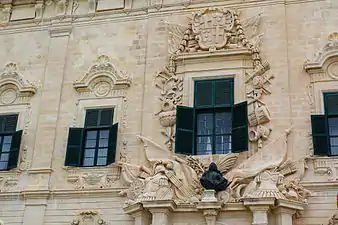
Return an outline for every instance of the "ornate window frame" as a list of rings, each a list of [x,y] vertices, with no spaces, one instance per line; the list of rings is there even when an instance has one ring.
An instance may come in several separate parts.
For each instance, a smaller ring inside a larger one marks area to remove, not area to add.
[[[8,171],[0,171],[0,180],[3,180],[0,183],[0,192],[11,191],[18,189],[19,182],[18,177],[20,173],[28,170],[30,166],[30,162],[27,158],[27,145],[25,136],[27,136],[27,130],[30,122],[31,116],[31,99],[37,91],[37,86],[24,78],[20,71],[17,63],[13,62],[8,62],[4,67],[3,71],[0,76],[0,115],[18,114],[18,120],[16,130],[23,130],[23,136],[21,141],[19,158],[18,161],[18,167],[12,170]]]
[[[308,60],[305,62],[304,67],[305,71],[310,75],[310,82],[307,87],[310,104],[312,113],[319,114],[324,114],[324,104],[323,93],[328,92],[338,92],[338,82],[337,84],[338,76],[338,33],[334,32],[328,36],[328,43],[320,50],[315,54],[315,57],[312,61]]]
[[[128,104],[127,97],[127,90],[131,85],[132,82],[130,78],[121,71],[116,66],[109,57],[105,55],[100,55],[94,63],[80,80],[76,80],[73,84],[74,89],[80,94],[77,102],[76,115],[73,122],[72,127],[83,127],[85,122],[86,109],[109,108],[114,108],[114,123],[119,123],[118,142],[116,152],[117,156],[124,157],[126,145],[123,139],[123,130],[126,126],[126,112]],[[69,167],[65,167],[68,173],[66,180],[73,185],[76,190],[86,189],[102,189],[116,187],[116,183],[120,178],[120,168],[114,164],[112,164],[105,167],[81,167],[77,168]]]
[[[161,90],[160,102],[161,106],[160,112],[157,112],[160,122],[164,129],[161,133],[165,135],[167,139],[165,143],[168,149],[173,150],[175,133],[174,129],[176,122],[176,106],[184,104],[191,106],[193,97],[193,80],[201,78],[232,76],[235,78],[235,102],[249,98],[249,121],[250,125],[249,134],[249,138],[254,149],[263,147],[263,141],[268,139],[272,129],[268,125],[271,119],[269,111],[263,100],[264,96],[272,93],[267,87],[274,76],[267,76],[266,73],[270,68],[268,62],[262,62],[259,49],[261,34],[257,34],[261,14],[248,19],[242,23],[239,18],[239,14],[235,10],[223,8],[209,8],[195,13],[194,12],[190,23],[185,26],[174,24],[169,24],[169,59],[165,68],[156,75],[155,82],[155,86]],[[223,22],[212,21],[217,24],[217,30],[212,27],[203,26],[205,19],[216,18],[212,16],[214,14],[219,16]],[[210,33],[214,32],[207,37],[223,37],[221,38],[205,38],[204,34]],[[230,65],[235,61],[236,66]]]

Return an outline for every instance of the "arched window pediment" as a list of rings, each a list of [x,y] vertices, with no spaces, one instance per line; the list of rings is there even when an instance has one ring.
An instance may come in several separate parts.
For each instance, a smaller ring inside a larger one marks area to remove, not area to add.
[[[116,66],[107,55],[100,55],[95,62],[80,80],[75,81],[73,85],[75,89],[79,92],[93,92],[97,96],[105,96],[109,94],[111,90],[116,90],[129,88],[131,85],[131,79],[120,70]]]

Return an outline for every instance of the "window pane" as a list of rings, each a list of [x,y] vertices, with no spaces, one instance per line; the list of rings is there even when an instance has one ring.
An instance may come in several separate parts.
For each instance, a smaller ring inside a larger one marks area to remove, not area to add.
[[[329,132],[330,135],[338,135],[338,117],[333,117],[335,118],[328,118]]]
[[[338,155],[338,147],[331,147],[331,155]]]
[[[96,139],[97,135],[97,131],[87,131],[87,135],[86,137],[87,141],[89,139]]]
[[[85,147],[88,148],[92,148],[96,147],[96,140],[86,140],[86,142]]]
[[[232,116],[230,112],[224,112],[220,113],[215,113],[215,134],[226,134],[231,133],[232,127]]]
[[[1,142],[3,138],[4,137],[0,136],[0,144]]]
[[[197,137],[197,146],[196,151],[197,149],[197,155],[207,155],[212,154],[212,137],[210,136],[206,136],[208,137]]]
[[[100,139],[108,139],[109,135],[109,130],[101,130],[100,133]]]
[[[330,140],[330,145],[333,146],[338,146],[338,137],[331,137]]]
[[[2,151],[3,152],[9,152],[10,150],[10,146],[12,145],[8,144],[3,144]]]
[[[98,157],[107,157],[108,149],[106,148],[102,148],[104,149],[99,149],[98,152]]]
[[[106,165],[107,161],[107,158],[98,158],[97,161],[97,165],[99,166]]]
[[[8,162],[0,162],[0,170],[6,170],[7,168]]]
[[[99,142],[99,147],[108,147],[108,139],[100,139]]]
[[[225,135],[221,136],[217,136],[215,142],[216,155],[217,154],[226,154],[231,152],[231,135]]]
[[[84,156],[85,157],[94,157],[95,155],[95,149],[85,149]]]
[[[12,136],[5,136],[3,142],[4,140],[4,144],[8,144],[9,143],[10,144],[12,140]]]
[[[5,162],[7,162],[9,158],[9,154],[8,153],[6,154],[1,154],[1,156],[0,161]]]
[[[84,158],[83,166],[93,166],[94,164],[94,158]]]
[[[338,113],[338,95],[336,94],[330,94],[326,96],[326,106],[329,114],[330,113]]]
[[[213,114],[211,113],[202,113],[197,115],[197,135],[212,135],[213,131]]]

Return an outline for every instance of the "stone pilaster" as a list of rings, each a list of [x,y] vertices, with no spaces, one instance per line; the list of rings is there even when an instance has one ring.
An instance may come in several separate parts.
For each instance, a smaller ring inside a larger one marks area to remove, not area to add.
[[[276,225],[292,225],[293,223],[293,214],[295,214],[297,210],[303,210],[304,208],[304,204],[299,202],[287,200],[284,200],[280,199],[282,200],[277,200],[277,204],[275,209],[274,212],[276,216]]]
[[[143,203],[143,207],[147,209],[151,212],[152,216],[152,224],[164,225],[168,225],[171,224],[170,221],[170,215],[172,211],[176,208],[176,204],[171,200],[156,200],[158,201],[144,202]]]
[[[253,216],[253,220],[252,225],[268,225],[268,213],[271,207],[275,206],[274,205],[275,198],[260,198],[258,199],[245,199],[244,201],[244,205],[248,207],[252,212]]]
[[[64,21],[63,24],[56,26],[52,25],[49,30],[50,38],[49,48],[43,83],[43,87],[41,90],[41,102],[39,108],[39,115],[34,149],[34,153],[31,170],[35,172],[30,174],[29,185],[28,189],[30,190],[39,189],[48,189],[50,173],[40,173],[39,171],[51,171],[51,164],[54,150],[54,146],[59,115],[60,101],[61,97],[65,66],[67,63],[67,54],[69,39],[71,31],[71,24]]]
[[[23,194],[25,201],[25,206],[23,220],[23,225],[43,225],[44,223],[44,217],[47,204],[47,200],[49,195],[49,191],[39,191],[35,192],[24,192]]]
[[[136,203],[136,204],[128,206],[124,208],[125,213],[126,213],[130,215],[135,218],[135,225],[149,225],[151,222],[151,216],[148,210],[144,209],[141,203]]]

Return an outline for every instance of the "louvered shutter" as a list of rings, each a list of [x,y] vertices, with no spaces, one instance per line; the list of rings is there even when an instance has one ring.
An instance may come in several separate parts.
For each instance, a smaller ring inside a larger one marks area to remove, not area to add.
[[[248,119],[247,106],[247,102],[243,102],[233,106],[232,113],[232,152],[235,153],[246,151],[248,150]]]
[[[330,115],[337,115],[338,113],[338,93],[327,93],[329,94],[325,94],[325,112]]]
[[[194,106],[198,108],[208,107],[212,107],[213,105],[213,82],[211,81],[196,81],[195,84],[195,89]]]
[[[86,113],[85,123],[85,127],[94,127],[98,126],[99,120],[99,110],[87,110]]]
[[[328,155],[329,151],[328,138],[328,133],[326,119],[325,115],[313,115],[311,116],[312,134],[313,140],[314,154],[317,155]]]
[[[17,123],[18,117],[18,115],[7,115],[9,116],[5,116],[4,131],[7,132],[15,132],[16,130]]]
[[[194,108],[187,107],[181,106],[177,106],[176,121],[176,125],[175,146],[175,152],[179,154],[185,154],[189,155],[193,154],[194,150],[194,136],[195,134],[194,129],[195,117]]]
[[[18,163],[19,154],[20,152],[21,140],[23,131],[21,130],[20,130],[13,133],[11,145],[8,162],[8,170],[12,169],[17,167]]]
[[[101,126],[111,126],[113,122],[113,109],[101,109],[100,112],[100,117],[99,115],[100,120],[98,125]]]
[[[70,128],[69,131],[66,156],[65,162],[65,166],[79,166],[81,165],[82,151],[84,136],[84,129],[82,128]]]
[[[116,157],[117,145],[118,127],[118,123],[115,123],[109,130],[109,137],[108,148],[107,163],[108,165],[115,162]]]
[[[214,103],[216,107],[219,106],[232,106],[233,102],[233,79],[224,79],[220,80],[215,80],[215,88],[214,92],[215,98],[215,103]]]

